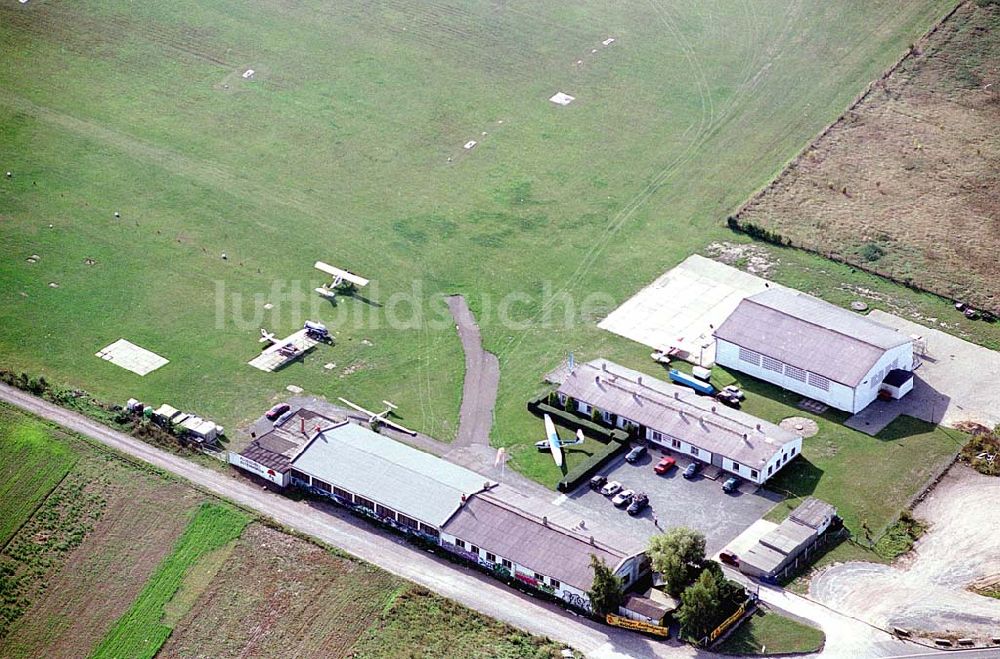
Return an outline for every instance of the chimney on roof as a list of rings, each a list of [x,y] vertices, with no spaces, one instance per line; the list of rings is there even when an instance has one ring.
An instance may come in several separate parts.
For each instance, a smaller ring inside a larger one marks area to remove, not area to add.
[[[637,377],[637,382],[641,387],[643,384],[643,379],[641,375]]]
[[[717,413],[717,408],[714,404],[712,407],[711,405],[711,410],[713,413]]]
[[[743,433],[742,437],[745,442],[748,442],[748,433]]]
[[[300,417],[300,425],[301,431],[304,435],[306,433],[305,426],[305,421],[304,417]]]
[[[607,372],[607,362],[605,361],[603,362],[602,363],[602,371]]]
[[[543,516],[542,519],[543,526],[548,526],[548,521],[547,516]]]
[[[757,423],[756,426],[756,430],[760,432],[762,432],[762,427],[760,423]]]
[[[675,391],[674,393],[674,397],[676,400],[680,400],[680,396],[678,391]]]
[[[461,504],[463,505],[467,502],[467,498],[466,494],[463,493],[461,496]]]
[[[596,546],[595,538],[592,534],[589,539],[590,544]]]

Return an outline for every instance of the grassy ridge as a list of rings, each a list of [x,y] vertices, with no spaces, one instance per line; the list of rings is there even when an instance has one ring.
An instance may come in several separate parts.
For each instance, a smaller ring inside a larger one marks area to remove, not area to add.
[[[387,603],[382,613],[362,635],[347,655],[365,659],[394,659],[400,657],[466,657],[470,659],[539,659],[556,656],[562,646],[546,639],[531,635],[505,624],[473,612],[450,600],[438,597],[419,587],[408,585],[397,590]]]
[[[129,657],[133,659],[154,657],[173,629],[161,622],[165,607],[180,587],[187,571],[203,557],[239,536],[249,521],[248,517],[229,508],[215,504],[205,503],[200,507],[171,553],[151,577],[133,605],[117,622],[91,656],[95,659],[102,658]]]
[[[0,546],[5,545],[16,531],[31,515],[38,505],[65,476],[75,464],[76,458],[67,446],[52,439],[49,429],[39,422],[0,410]]]

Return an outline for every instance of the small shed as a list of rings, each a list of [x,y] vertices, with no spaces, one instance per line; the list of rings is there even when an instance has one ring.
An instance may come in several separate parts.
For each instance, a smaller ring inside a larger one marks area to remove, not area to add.
[[[637,595],[630,595],[625,597],[619,609],[620,614],[632,620],[636,620],[655,625],[663,626],[665,618],[669,611],[665,606],[646,597]]]
[[[914,377],[912,372],[899,369],[892,369],[886,376],[882,382],[881,386],[881,390],[886,391],[895,399],[899,399],[912,390],[914,383]]]

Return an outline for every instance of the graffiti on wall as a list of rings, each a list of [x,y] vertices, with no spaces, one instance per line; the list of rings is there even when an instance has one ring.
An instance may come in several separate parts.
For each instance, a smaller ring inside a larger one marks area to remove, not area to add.
[[[569,605],[585,612],[592,613],[592,608],[589,599],[568,591],[564,591],[562,597],[563,600]]]

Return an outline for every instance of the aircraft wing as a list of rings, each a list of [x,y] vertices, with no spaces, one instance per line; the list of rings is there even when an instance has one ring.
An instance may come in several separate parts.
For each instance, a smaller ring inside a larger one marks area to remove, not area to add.
[[[557,467],[562,467],[563,459],[559,438],[554,425],[549,415],[547,413],[544,417],[544,421],[547,439],[549,443],[550,452]]]
[[[359,287],[363,287],[369,284],[369,280],[346,271],[327,264],[321,261],[317,261],[314,265],[315,268],[336,278],[340,278],[344,280],[352,283]]]

